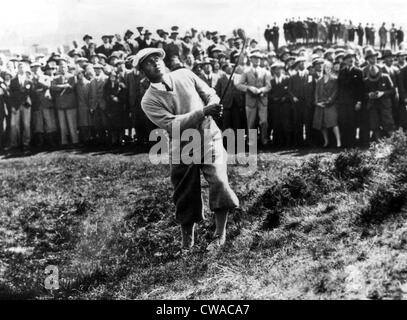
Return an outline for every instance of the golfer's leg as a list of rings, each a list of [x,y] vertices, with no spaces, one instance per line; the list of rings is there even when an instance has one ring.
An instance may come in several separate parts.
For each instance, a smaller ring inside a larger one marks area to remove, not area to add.
[[[200,176],[199,166],[195,165],[186,165],[180,164],[171,166],[171,180],[174,189],[173,198],[176,208],[175,218],[177,223],[181,225],[182,247],[189,248],[193,246],[194,242],[194,223],[201,221],[204,217],[201,193]]]

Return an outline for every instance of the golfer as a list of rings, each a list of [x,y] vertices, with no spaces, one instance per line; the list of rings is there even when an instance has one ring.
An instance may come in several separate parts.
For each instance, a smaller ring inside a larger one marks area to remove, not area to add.
[[[142,100],[141,105],[148,118],[159,127],[167,131],[170,138],[170,150],[171,180],[174,188],[173,197],[176,206],[175,219],[181,225],[182,243],[181,253],[187,251],[194,246],[194,227],[196,223],[204,219],[200,177],[201,170],[209,186],[209,201],[210,209],[215,213],[216,230],[213,240],[207,250],[214,250],[224,245],[226,238],[226,226],[229,211],[239,206],[238,198],[230,188],[227,175],[227,154],[222,143],[222,135],[220,130],[213,119],[222,116],[222,107],[219,103],[219,99],[214,90],[192,72],[184,68],[168,73],[164,63],[165,53],[161,48],[147,48],[139,51],[133,59],[133,66],[137,67],[148,78],[151,83]],[[182,161],[185,152],[183,148],[189,141],[181,141],[180,137],[186,129],[193,129],[201,137],[198,160],[187,164]],[[181,135],[173,134],[178,130]],[[207,161],[208,157],[213,161]]]

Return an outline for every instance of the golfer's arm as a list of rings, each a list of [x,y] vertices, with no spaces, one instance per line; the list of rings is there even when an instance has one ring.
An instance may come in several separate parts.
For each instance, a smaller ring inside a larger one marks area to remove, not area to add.
[[[191,128],[197,128],[201,124],[204,119],[204,114],[203,109],[196,110],[180,115],[175,115],[171,113],[162,106],[151,102],[142,101],[141,105],[143,110],[147,116],[154,124],[168,132],[170,136],[172,132],[173,128],[178,128],[181,132],[186,129]]]
[[[197,76],[191,72],[195,86],[195,88],[202,100],[204,101],[205,105],[217,104],[221,101],[219,97],[214,89],[209,87],[204,81]]]

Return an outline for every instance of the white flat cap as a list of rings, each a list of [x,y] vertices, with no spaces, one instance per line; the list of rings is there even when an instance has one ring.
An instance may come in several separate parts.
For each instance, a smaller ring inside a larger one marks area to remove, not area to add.
[[[132,63],[134,68],[135,67],[139,68],[140,63],[141,63],[150,55],[158,53],[161,57],[163,60],[165,57],[165,52],[163,49],[159,48],[147,48],[140,50],[132,59]]]

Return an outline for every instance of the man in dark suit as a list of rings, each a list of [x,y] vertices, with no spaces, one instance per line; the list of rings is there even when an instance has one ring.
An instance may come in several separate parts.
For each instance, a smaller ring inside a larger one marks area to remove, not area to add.
[[[103,54],[107,57],[109,57],[113,51],[113,48],[111,42],[110,44],[110,40],[115,36],[103,35],[102,38],[103,44],[96,48],[96,53],[99,54],[99,53]]]
[[[304,143],[303,130],[303,125],[305,124],[309,110],[309,101],[306,90],[306,87],[309,80],[309,72],[305,68],[305,59],[306,58],[302,57],[297,58],[292,66],[293,69],[295,69],[295,73],[290,77],[289,86],[289,91],[291,95],[293,104],[292,107],[293,108],[291,124],[293,135],[292,139],[292,143],[296,146],[300,146]],[[307,138],[309,138],[309,132],[307,132]]]
[[[143,50],[141,49],[156,47],[156,43],[155,42],[151,37],[152,33],[149,30],[145,30],[144,34],[144,38],[140,43],[139,50]]]
[[[292,129],[290,119],[292,116],[293,109],[291,108],[290,95],[288,90],[289,82],[289,77],[283,73],[285,65],[284,63],[277,61],[270,66],[274,76],[271,81],[271,88],[268,99],[268,114],[269,132],[273,131],[273,139],[272,137],[273,146],[278,147],[291,145],[291,141]]]
[[[233,65],[229,63],[225,63],[222,67],[223,73],[217,82],[215,86],[215,90],[218,96],[221,97],[224,95],[223,103],[223,107],[222,130],[231,129],[236,133],[236,130],[240,128],[242,123],[241,114],[241,108],[243,108],[243,104],[241,92],[236,88],[233,79],[231,82],[229,87],[225,93],[226,88],[230,75],[232,71]]]
[[[363,28],[361,23],[359,23],[357,30],[358,40],[358,44],[359,46],[363,46],[364,29]]]
[[[400,106],[401,113],[400,118],[400,126],[404,129],[402,130],[407,130],[407,115],[406,111],[407,103],[407,65],[403,65],[405,66],[400,69],[399,78],[399,86]]]
[[[91,40],[93,40],[93,37],[87,34],[83,37],[83,41],[85,42],[85,45],[81,48],[83,52],[83,56],[89,59],[90,53],[90,48]]]
[[[17,75],[11,80],[10,87],[11,120],[11,128],[10,147],[15,148],[22,146],[23,151],[28,151],[29,146],[31,139],[31,100],[30,96],[32,93],[32,82],[27,76],[27,67],[23,62],[19,62]]]
[[[363,73],[359,68],[355,67],[356,54],[352,50],[348,50],[345,54],[343,60],[345,64],[344,68],[341,69],[338,76],[338,119],[340,130],[342,137],[342,143],[344,147],[354,147],[356,144],[356,135],[357,123],[356,125],[357,111],[361,110],[364,93]]]
[[[269,24],[268,26],[267,24],[267,27],[264,32],[264,37],[267,43],[267,50],[270,51],[270,44],[272,40],[272,39],[271,35],[272,31]],[[287,38],[286,41],[288,41]]]
[[[274,50],[277,50],[279,45],[279,28],[275,22],[274,25],[272,29],[272,41],[274,48]]]
[[[393,86],[393,92],[389,95],[391,102],[392,116],[394,120],[397,129],[399,126],[399,96],[398,87],[399,69],[393,64],[394,56],[391,50],[385,49],[383,53],[381,58],[384,62],[380,69],[383,74],[389,75]]]

